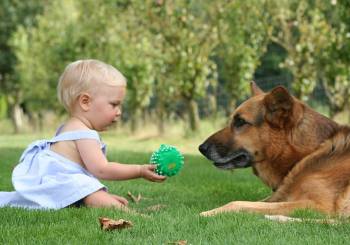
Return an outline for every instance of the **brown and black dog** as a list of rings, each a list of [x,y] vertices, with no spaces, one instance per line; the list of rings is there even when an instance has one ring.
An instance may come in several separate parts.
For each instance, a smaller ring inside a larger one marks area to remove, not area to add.
[[[252,167],[254,173],[267,185],[273,190],[272,196],[261,202],[233,201],[221,207],[201,213],[204,217],[223,212],[233,212],[244,211],[267,214],[287,214],[296,209],[310,208],[331,215],[350,216],[350,127],[342,126],[318,113],[288,93],[286,89],[280,86],[276,87],[270,93],[265,93],[253,83],[251,85],[252,97],[240,105],[234,112],[229,125],[212,135],[199,146],[200,152],[206,157],[213,162],[216,167],[223,169],[228,169]]]

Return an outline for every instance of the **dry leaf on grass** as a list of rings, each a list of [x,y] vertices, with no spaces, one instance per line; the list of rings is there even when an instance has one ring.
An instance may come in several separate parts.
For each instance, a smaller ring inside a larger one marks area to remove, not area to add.
[[[144,200],[152,200],[152,198],[143,196],[141,196],[140,192],[137,197],[133,195],[129,190],[127,194],[128,196],[133,202],[138,203],[141,199]]]
[[[100,217],[99,220],[101,229],[107,231],[115,230],[116,229],[120,229],[129,228],[133,226],[132,222],[121,219],[117,220],[115,220],[103,217]]]
[[[170,242],[167,244],[181,245],[186,245],[187,244],[187,240],[178,240],[180,241]]]
[[[153,205],[148,207],[143,210],[145,211],[159,211],[159,210],[167,207],[167,205],[161,204],[156,204],[158,205]]]
[[[136,198],[129,190],[127,194],[129,197],[130,197],[133,202],[138,203],[141,199],[142,198],[140,192]]]

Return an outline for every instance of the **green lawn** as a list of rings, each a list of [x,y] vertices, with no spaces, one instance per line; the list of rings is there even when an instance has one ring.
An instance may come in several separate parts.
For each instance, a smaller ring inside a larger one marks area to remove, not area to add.
[[[187,140],[173,140],[165,138],[144,139],[113,135],[104,138],[109,145],[109,158],[118,161],[128,163],[144,163],[148,162],[151,150],[157,147],[159,143],[170,143],[179,147],[185,153],[185,166],[178,176],[173,177],[161,184],[148,182],[144,180],[134,180],[118,182],[104,182],[111,192],[126,196],[128,191],[148,198],[137,204],[130,202],[130,206],[141,212],[147,213],[149,217],[142,217],[110,209],[68,208],[57,211],[29,211],[20,209],[4,208],[0,209],[0,244],[165,244],[185,239],[190,244],[349,244],[350,238],[350,224],[331,225],[306,222],[282,224],[267,220],[261,215],[242,213],[220,215],[215,217],[205,218],[198,215],[201,211],[210,209],[234,200],[260,200],[271,192],[248,169],[231,172],[217,170],[212,165],[196,152],[196,146],[202,139]],[[30,135],[21,135],[19,136],[0,136],[0,191],[12,191],[10,176],[12,168],[19,157],[25,145],[38,136]],[[133,228],[119,231],[107,232],[101,230],[98,223],[98,217],[108,217],[114,219],[122,218],[133,222]],[[159,211],[148,212],[145,208],[157,204],[162,204],[167,206]],[[301,217],[317,217],[318,214],[308,211],[301,211],[294,215]]]

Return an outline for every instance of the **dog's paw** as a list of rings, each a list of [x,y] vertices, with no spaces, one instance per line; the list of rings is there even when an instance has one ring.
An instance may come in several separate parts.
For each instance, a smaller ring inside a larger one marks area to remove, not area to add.
[[[211,209],[210,211],[205,211],[200,213],[200,216],[205,217],[207,217],[215,215],[215,211],[214,213]]]
[[[205,217],[209,216],[208,213],[209,212],[204,211],[206,212],[201,212],[199,215],[203,217]]]

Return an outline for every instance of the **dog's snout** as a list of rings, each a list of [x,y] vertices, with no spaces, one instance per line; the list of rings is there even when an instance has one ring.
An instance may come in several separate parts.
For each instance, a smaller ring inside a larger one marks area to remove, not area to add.
[[[201,144],[198,149],[199,149],[200,152],[205,156],[208,151],[209,145],[207,142],[205,142]]]

